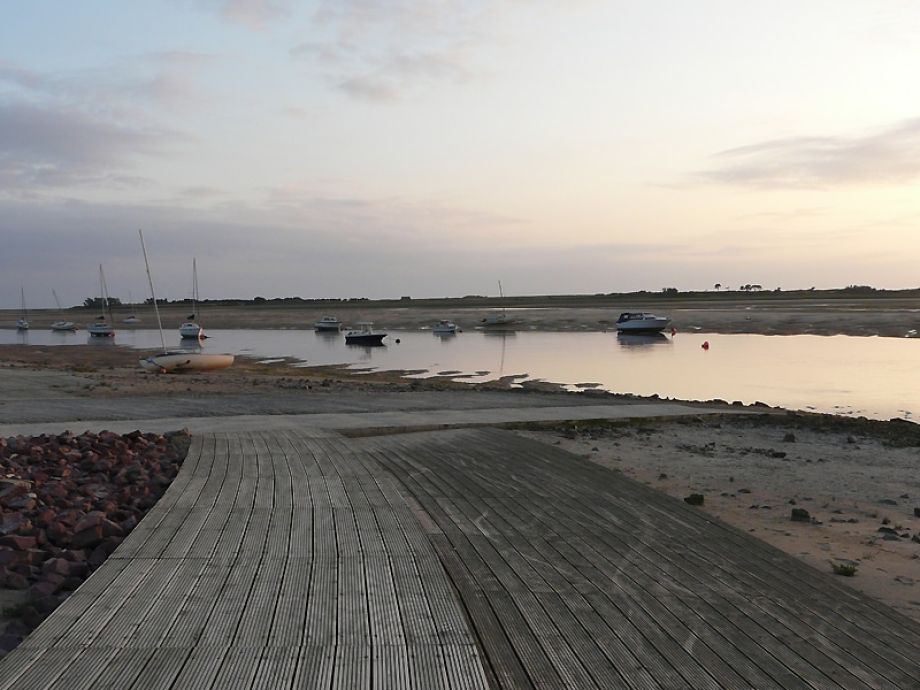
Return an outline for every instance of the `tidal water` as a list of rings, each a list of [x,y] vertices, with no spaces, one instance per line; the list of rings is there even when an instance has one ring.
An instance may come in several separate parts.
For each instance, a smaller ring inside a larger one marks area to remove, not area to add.
[[[233,353],[263,359],[293,357],[306,366],[341,364],[367,370],[423,370],[414,377],[445,375],[472,382],[515,376],[515,381],[538,380],[562,384],[575,391],[589,383],[608,391],[694,400],[720,399],[750,403],[757,401],[789,408],[885,419],[899,417],[915,420],[920,414],[920,339],[837,336],[776,336],[679,333],[675,336],[619,336],[613,332],[571,333],[530,332],[502,333],[468,331],[452,336],[438,336],[426,331],[390,331],[383,347],[345,346],[343,334],[323,334],[308,330],[208,330],[211,337],[202,344],[204,351]],[[111,344],[110,339],[92,339],[83,331],[66,335],[37,329],[24,334],[0,329],[0,342],[49,346],[92,343],[102,348]],[[158,331],[121,329],[113,342],[137,348],[160,348]],[[167,332],[167,348],[179,348],[180,340],[176,331]]]

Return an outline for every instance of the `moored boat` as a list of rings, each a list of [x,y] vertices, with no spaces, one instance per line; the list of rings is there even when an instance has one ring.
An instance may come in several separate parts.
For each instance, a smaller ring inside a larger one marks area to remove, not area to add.
[[[333,331],[337,332],[342,328],[342,323],[334,316],[328,315],[323,317],[314,323],[313,326],[316,331]]]
[[[451,335],[456,334],[459,330],[458,326],[450,320],[441,320],[432,327],[432,333],[440,335]]]
[[[651,313],[643,312],[626,312],[621,313],[615,325],[618,331],[624,333],[658,333],[665,329],[671,322],[670,318],[665,316],[659,316]]]
[[[17,330],[22,331],[29,330],[30,326],[28,318],[28,314],[25,303],[24,291],[24,287],[21,286],[21,314],[19,319],[17,320],[16,325]]]
[[[382,341],[387,335],[386,331],[374,330],[372,322],[360,322],[356,324],[357,328],[346,333],[345,338],[346,344],[375,345],[383,345]]]
[[[74,322],[61,318],[50,325],[50,330],[57,332],[72,332],[77,330],[77,327]],[[52,289],[52,293],[60,315],[63,316],[63,308],[62,308],[58,297],[55,290]]]
[[[109,304],[108,300],[107,287],[102,266],[100,263],[99,270],[102,306],[103,312],[94,322],[87,325],[87,330],[92,337],[113,337],[115,333],[114,327],[110,324]]]
[[[198,309],[198,304],[199,298],[198,291],[197,270],[196,259],[193,257],[193,281],[192,302],[193,308],[192,313],[187,318],[188,320],[180,325],[179,330],[181,339],[202,339],[206,337],[204,330],[195,320]]]

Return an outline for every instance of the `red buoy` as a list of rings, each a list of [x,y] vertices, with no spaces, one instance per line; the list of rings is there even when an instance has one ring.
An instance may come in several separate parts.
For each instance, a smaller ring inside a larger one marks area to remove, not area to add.
[[[710,346],[708,341],[704,341],[701,346],[703,350],[708,350]]]

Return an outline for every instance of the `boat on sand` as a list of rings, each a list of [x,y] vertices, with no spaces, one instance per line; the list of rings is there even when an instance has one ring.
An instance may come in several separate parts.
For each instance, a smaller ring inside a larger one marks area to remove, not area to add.
[[[150,290],[163,351],[140,359],[139,364],[144,370],[159,373],[206,372],[227,368],[233,364],[235,357],[230,354],[214,354],[183,350],[176,350],[170,351],[166,349],[161,320],[155,295],[154,288],[142,232],[138,230],[143,252]]]

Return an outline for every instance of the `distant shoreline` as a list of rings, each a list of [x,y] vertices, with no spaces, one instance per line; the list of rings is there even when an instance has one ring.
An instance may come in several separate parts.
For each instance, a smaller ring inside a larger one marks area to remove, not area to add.
[[[671,295],[654,293],[613,296],[566,296],[499,298],[468,298],[310,303],[269,302],[228,306],[205,302],[198,313],[204,329],[309,329],[322,316],[331,313],[347,324],[369,320],[384,328],[413,330],[427,328],[440,319],[449,318],[466,331],[481,327],[482,318],[499,309],[508,309],[516,323],[507,330],[560,332],[613,330],[620,311],[648,311],[669,316],[676,330],[709,333],[742,333],[772,335],[835,335],[907,337],[920,330],[920,291],[913,290],[853,296],[836,291],[785,293],[698,293]],[[133,310],[123,306],[114,311],[115,327],[127,329],[120,321],[133,311],[143,320],[137,328],[155,328],[155,319],[150,306],[135,305]],[[159,306],[165,329],[176,327],[189,315],[189,304],[172,303]],[[63,314],[56,309],[30,310],[32,329],[46,329]],[[94,309],[78,308],[65,310],[66,318],[84,326],[99,314]],[[0,328],[14,328],[19,310],[1,310]]]

